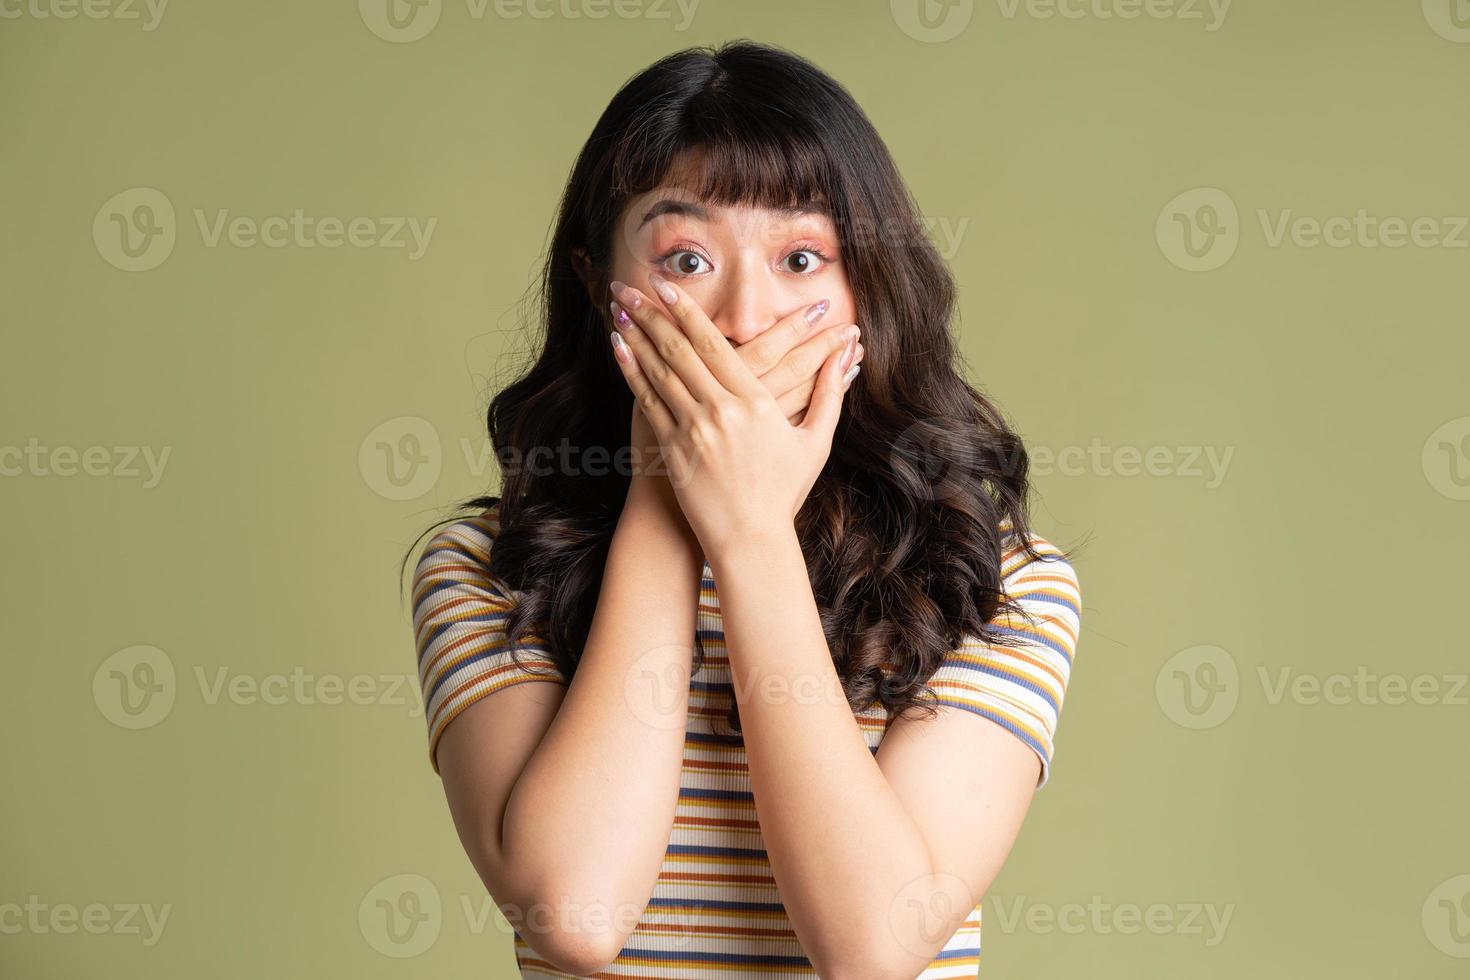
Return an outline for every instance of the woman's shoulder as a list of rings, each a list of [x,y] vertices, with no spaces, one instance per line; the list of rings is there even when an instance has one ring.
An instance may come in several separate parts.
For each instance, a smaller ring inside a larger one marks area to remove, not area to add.
[[[1029,591],[1039,587],[1052,589],[1065,594],[1080,610],[1080,585],[1075,568],[1065,552],[1046,537],[1034,531],[1028,531],[1026,542],[1031,546],[1028,550],[1010,520],[1001,521],[1002,540],[1001,575],[1007,592]]]
[[[417,577],[448,567],[445,563],[457,563],[462,572],[466,562],[488,571],[491,548],[499,530],[498,502],[478,513],[456,518],[437,530],[424,545],[417,567]]]

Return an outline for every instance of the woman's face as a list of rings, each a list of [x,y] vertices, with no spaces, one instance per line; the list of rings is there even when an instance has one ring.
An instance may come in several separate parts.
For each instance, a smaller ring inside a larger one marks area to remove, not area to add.
[[[855,322],[855,305],[834,222],[823,213],[809,211],[789,213],[762,208],[708,206],[697,201],[687,190],[664,185],[632,200],[620,217],[609,278],[630,284],[658,303],[646,276],[654,271],[684,288],[728,340],[738,348],[785,318],[826,297],[831,305],[818,327]]]

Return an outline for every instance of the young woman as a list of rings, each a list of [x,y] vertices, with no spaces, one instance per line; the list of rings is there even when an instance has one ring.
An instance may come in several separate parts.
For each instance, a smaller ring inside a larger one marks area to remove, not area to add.
[[[847,91],[813,65],[779,48],[743,42],[669,55],[628,82],[613,98],[581,151],[563,198],[543,280],[545,338],[528,372],[493,398],[487,424],[503,470],[501,495],[476,498],[429,542],[414,572],[414,625],[433,764],[467,855],[512,926],[523,977],[950,977],[978,975],[980,902],[1011,849],[1033,795],[1045,782],[1081,618],[1078,582],[1066,555],[1027,527],[1027,454],[998,411],[959,375],[950,327],[955,289],[881,140]]]

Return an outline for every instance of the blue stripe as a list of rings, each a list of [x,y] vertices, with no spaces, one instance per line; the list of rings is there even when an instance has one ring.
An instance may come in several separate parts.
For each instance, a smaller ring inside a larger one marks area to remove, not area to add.
[[[1060,707],[1051,691],[1026,678],[1018,678],[991,665],[965,662],[955,659],[945,661],[944,666],[967,669],[995,677],[1008,683],[1025,689],[1043,698],[1053,710],[1059,712]]]

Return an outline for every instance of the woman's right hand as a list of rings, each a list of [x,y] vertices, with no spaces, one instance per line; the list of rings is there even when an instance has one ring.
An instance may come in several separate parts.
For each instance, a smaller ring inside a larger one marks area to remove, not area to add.
[[[807,319],[807,309],[803,308],[784,318],[771,328],[735,349],[749,369],[757,375],[776,399],[792,424],[800,425],[805,416],[817,375],[831,354],[845,346],[840,331],[849,324],[832,324],[821,330]],[[860,340],[854,354],[854,364],[861,363],[865,352]]]

